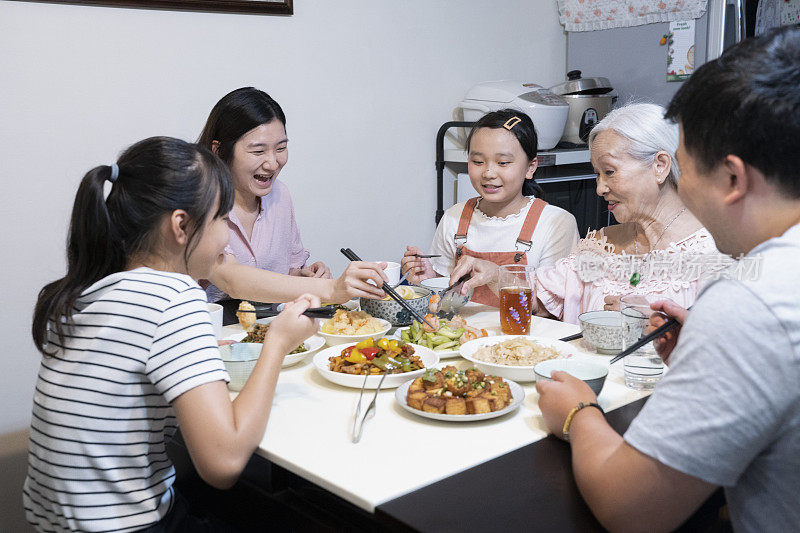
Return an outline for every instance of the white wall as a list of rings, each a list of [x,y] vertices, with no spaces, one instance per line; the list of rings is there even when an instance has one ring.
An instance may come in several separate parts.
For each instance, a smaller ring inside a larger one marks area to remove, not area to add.
[[[84,173],[97,164],[110,164],[125,146],[151,135],[169,135],[195,140],[214,102],[232,89],[250,84],[268,91],[282,106],[288,118],[291,160],[280,176],[291,189],[304,242],[314,255],[341,271],[345,262],[337,250],[348,245],[366,258],[398,258],[406,242],[428,246],[434,230],[435,191],[434,134],[470,86],[484,80],[516,77],[549,86],[564,78],[565,42],[554,0],[410,0],[295,0],[295,15],[287,17],[155,11],[0,1],[0,189],[3,220],[0,322],[4,339],[0,365],[0,434],[27,426],[38,358],[29,336],[31,310],[40,286],[63,275],[66,227],[76,186]]]

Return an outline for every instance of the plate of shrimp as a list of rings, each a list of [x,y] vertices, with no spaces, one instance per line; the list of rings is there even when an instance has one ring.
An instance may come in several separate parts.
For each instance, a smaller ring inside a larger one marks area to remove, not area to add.
[[[449,320],[429,314],[424,317],[431,325],[414,321],[411,326],[397,329],[394,335],[397,339],[427,347],[434,351],[442,359],[455,357],[459,356],[459,349],[462,344],[478,338],[485,337],[495,334],[495,331],[489,331],[469,325],[465,319],[458,315]]]

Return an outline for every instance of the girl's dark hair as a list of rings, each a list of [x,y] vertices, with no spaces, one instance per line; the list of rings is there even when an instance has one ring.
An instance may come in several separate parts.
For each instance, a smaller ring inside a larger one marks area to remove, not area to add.
[[[118,177],[104,200],[104,183],[112,177],[112,166],[98,166],[87,173],[80,183],[73,207],[67,243],[67,276],[47,285],[40,291],[33,316],[32,335],[36,346],[44,355],[49,355],[46,348],[48,326],[58,335],[59,343],[63,344],[65,330],[69,328],[76,301],[84,290],[105,276],[124,270],[130,258],[156,252],[158,247],[158,228],[163,219],[177,209],[186,211],[190,220],[186,229],[189,237],[183,260],[186,264],[201,237],[204,223],[211,214],[214,218],[225,216],[232,208],[235,194],[228,167],[204,147],[169,137],[154,137],[139,142],[125,150],[117,162]]]
[[[244,87],[233,91],[224,96],[213,108],[197,142],[208,149],[212,149],[212,142],[217,141],[219,145],[215,153],[225,162],[230,164],[233,156],[233,149],[235,144],[243,135],[262,124],[266,124],[276,119],[286,126],[286,119],[284,113],[279,104],[265,92],[251,87]]]
[[[532,120],[528,115],[520,111],[508,108],[497,111],[489,112],[478,120],[472,128],[467,138],[465,149],[469,152],[473,134],[480,128],[498,129],[502,128],[507,129],[506,124],[514,124],[509,131],[514,134],[530,162],[537,157],[538,136]],[[534,196],[540,198],[544,198],[544,191],[533,178],[524,182],[522,192],[523,196]],[[521,119],[518,121],[514,118]]]

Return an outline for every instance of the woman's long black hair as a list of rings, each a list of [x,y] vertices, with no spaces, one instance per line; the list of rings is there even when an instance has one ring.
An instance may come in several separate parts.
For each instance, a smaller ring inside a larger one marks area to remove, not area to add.
[[[213,141],[219,142],[215,152],[225,163],[230,164],[233,157],[234,145],[243,135],[262,124],[266,124],[276,119],[286,126],[286,117],[280,105],[265,92],[252,87],[244,87],[232,91],[219,100],[212,109],[197,143],[211,150]]]
[[[481,128],[499,129],[504,128],[515,117],[519,119],[508,131],[514,134],[530,162],[537,157],[538,137],[533,121],[526,113],[508,108],[497,111],[489,112],[478,120],[472,128],[467,138],[466,145],[466,150],[469,154],[471,140],[474,133]],[[523,182],[522,195],[544,198],[544,191],[538,183],[532,178]]]
[[[197,245],[208,216],[222,217],[232,209],[234,198],[233,184],[227,166],[204,147],[167,137],[154,137],[139,142],[125,150],[117,162],[118,176],[108,196],[104,199],[104,183],[112,177],[112,166],[98,166],[88,172],[81,181],[74,203],[67,242],[67,273],[64,277],[47,285],[40,291],[33,316],[32,335],[37,348],[45,355],[50,355],[46,347],[48,327],[52,328],[62,346],[65,332],[69,328],[76,301],[84,290],[107,275],[125,270],[129,258],[158,252],[158,229],[161,222],[175,210],[186,210],[189,220],[186,230],[189,237],[184,256],[185,263]]]

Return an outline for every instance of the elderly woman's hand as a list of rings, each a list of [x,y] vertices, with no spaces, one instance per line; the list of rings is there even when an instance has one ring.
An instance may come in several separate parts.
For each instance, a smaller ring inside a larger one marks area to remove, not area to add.
[[[620,311],[620,295],[611,295],[604,298],[604,310],[609,311]]]

